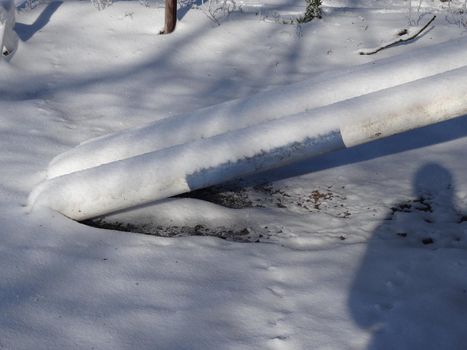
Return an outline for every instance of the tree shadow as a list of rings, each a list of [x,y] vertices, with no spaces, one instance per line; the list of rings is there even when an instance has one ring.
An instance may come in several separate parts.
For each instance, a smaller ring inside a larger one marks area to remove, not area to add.
[[[63,3],[62,1],[53,1],[47,5],[38,17],[34,22],[34,23],[29,25],[17,22],[15,26],[15,30],[20,39],[24,42],[28,41],[33,37],[35,33],[39,31],[47,25],[50,20],[52,16]]]
[[[205,2],[202,0],[191,0],[187,1],[184,1],[180,2],[180,7],[177,12],[177,20],[180,21],[182,20],[193,7],[194,5],[199,6],[200,6]]]
[[[462,349],[467,343],[467,335],[465,331],[465,303],[467,292],[465,285],[465,272],[467,236],[461,229],[462,217],[457,208],[455,201],[455,184],[450,171],[437,163],[430,163],[420,168],[414,177],[412,198],[395,204],[386,218],[374,231],[351,286],[348,302],[349,311],[357,325],[371,337],[367,350],[400,349]]]

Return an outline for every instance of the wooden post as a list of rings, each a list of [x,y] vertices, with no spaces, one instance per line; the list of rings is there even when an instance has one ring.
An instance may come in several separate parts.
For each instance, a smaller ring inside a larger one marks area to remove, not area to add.
[[[165,23],[163,31],[161,31],[161,34],[168,34],[174,31],[176,26],[177,14],[177,0],[165,0]]]

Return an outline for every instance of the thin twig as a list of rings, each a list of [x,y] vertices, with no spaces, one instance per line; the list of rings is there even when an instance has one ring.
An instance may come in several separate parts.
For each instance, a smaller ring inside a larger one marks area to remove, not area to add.
[[[418,31],[414,34],[406,38],[400,38],[394,41],[380,47],[376,49],[369,51],[362,50],[358,52],[361,55],[369,55],[374,54],[382,50],[396,45],[405,42],[415,39],[418,36],[435,20],[436,16],[435,14],[428,23],[425,25]]]

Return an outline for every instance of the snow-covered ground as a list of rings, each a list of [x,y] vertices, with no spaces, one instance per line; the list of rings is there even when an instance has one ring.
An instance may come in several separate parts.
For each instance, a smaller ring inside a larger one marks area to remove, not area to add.
[[[276,22],[303,10],[302,1],[243,2],[243,12],[235,12],[218,27],[197,7],[186,10],[173,35],[157,36],[163,24],[163,7],[153,1],[148,8],[135,1],[120,1],[99,12],[87,1],[40,3],[32,9],[23,8],[16,16],[20,46],[10,61],[0,61],[0,349],[465,349],[467,341],[467,116],[316,158],[236,182],[97,220],[93,224],[119,230],[106,230],[84,225],[45,208],[26,208],[28,194],[47,177],[47,166],[54,157],[93,137],[177,115],[296,82],[346,72],[349,67],[467,36],[462,17],[446,10],[447,4],[436,1],[414,1],[410,13],[407,1],[325,1],[323,19],[298,26]],[[410,23],[419,27],[433,15],[438,14],[433,26],[416,40],[369,56],[358,55],[358,50],[382,45]],[[121,229],[175,237],[170,238],[126,232]]]

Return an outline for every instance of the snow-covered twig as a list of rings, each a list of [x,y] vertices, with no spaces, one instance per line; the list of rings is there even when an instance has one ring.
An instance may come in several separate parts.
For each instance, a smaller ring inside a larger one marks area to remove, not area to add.
[[[91,0],[91,2],[99,11],[104,9],[109,6],[112,5],[113,0]]]
[[[418,36],[435,20],[436,16],[435,14],[427,24],[426,24],[420,29],[413,34],[410,35],[410,32],[407,30],[402,31],[398,33],[399,38],[394,40],[379,47],[375,49],[363,49],[359,51],[360,56],[361,55],[369,55],[374,54],[382,50],[396,45],[405,42],[415,39]]]
[[[208,18],[218,25],[222,24],[221,23],[221,19],[230,16],[231,13],[237,9],[237,3],[233,0],[209,0],[205,6],[201,7],[202,10]]]

